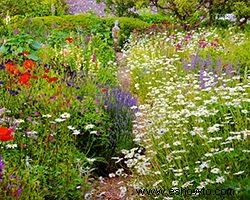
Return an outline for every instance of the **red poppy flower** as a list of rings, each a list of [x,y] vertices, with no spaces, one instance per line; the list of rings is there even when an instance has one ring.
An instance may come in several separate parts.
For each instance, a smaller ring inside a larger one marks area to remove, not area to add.
[[[46,79],[50,77],[46,74],[45,74],[41,77]]]
[[[9,129],[5,127],[1,127],[0,130],[0,141],[6,141],[13,140],[14,139],[12,135],[12,130]]]
[[[50,70],[46,69],[45,70],[44,69],[45,73],[49,73]]]
[[[66,38],[65,41],[69,43],[72,43],[73,41],[74,40],[70,37],[68,38]]]
[[[31,78],[38,80],[38,76],[31,76]]]
[[[28,59],[29,60],[25,60],[23,64],[23,65],[25,69],[29,69],[32,70],[35,65],[35,64],[32,60]]]
[[[57,81],[59,79],[56,77],[51,77],[53,78],[48,77],[47,80],[49,83]]]
[[[29,72],[25,72],[27,73],[22,74],[18,80],[18,82],[22,85],[32,86],[31,85],[31,83],[29,81],[31,77],[31,74]]]
[[[11,62],[10,62],[6,64],[5,65],[9,74],[12,75],[18,75],[16,74],[20,73],[20,71],[16,65],[15,65]]]
[[[103,93],[107,92],[107,89],[103,88],[102,91]]]
[[[30,53],[27,51],[23,51],[23,55],[28,55]]]

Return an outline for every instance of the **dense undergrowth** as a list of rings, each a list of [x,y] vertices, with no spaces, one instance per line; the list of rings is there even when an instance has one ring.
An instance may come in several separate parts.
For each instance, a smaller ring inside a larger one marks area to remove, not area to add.
[[[140,106],[141,110],[140,115],[147,119],[142,123],[137,124],[143,131],[134,130],[136,140],[145,150],[146,157],[142,159],[134,151],[124,152],[129,155],[127,164],[137,176],[134,180],[133,187],[138,188],[155,189],[165,191],[164,193],[152,193],[148,196],[160,199],[220,199],[223,195],[214,196],[215,189],[227,191],[233,190],[235,194],[224,193],[223,199],[249,199],[249,163],[250,159],[249,152],[249,124],[250,109],[249,96],[250,92],[249,47],[249,33],[240,32],[232,28],[228,30],[212,28],[186,32],[172,32],[156,33],[152,32],[139,40],[134,38],[125,52],[127,64],[131,72],[133,83],[133,91],[144,104]],[[193,189],[190,194],[180,193],[181,189]],[[202,189],[213,191],[211,195],[202,194]],[[169,189],[173,189],[176,193],[169,194]]]
[[[160,24],[150,24],[161,20],[143,16],[145,23],[138,20],[127,18],[119,18],[121,27],[120,44],[123,48],[124,61],[129,69],[132,81],[131,93],[122,91],[118,85],[116,55],[112,48],[111,29],[116,18],[112,17],[101,19],[92,14],[87,15],[34,18],[30,20],[18,21],[3,26],[1,30],[3,34],[0,51],[0,199],[82,199],[91,196],[93,181],[99,176],[126,176],[132,173],[131,185],[134,189],[143,188],[173,189],[188,188],[199,189],[230,188],[234,190],[236,199],[249,199],[249,117],[250,113],[249,92],[250,51],[249,32],[233,28],[200,28],[196,30],[185,31],[181,25],[164,21]],[[166,194],[151,194],[148,198],[169,199],[190,199],[195,197],[175,194],[171,196]],[[126,195],[126,188],[122,188],[121,199]],[[210,196],[198,196],[198,198],[213,198]],[[138,29],[129,37],[134,28]],[[130,198],[142,198],[135,195]]]
[[[0,140],[0,153],[1,157],[0,174],[0,198],[17,198],[26,199],[30,197],[37,199],[82,199],[85,193],[91,186],[88,179],[94,175],[106,175],[111,170],[116,168],[111,158],[120,154],[121,149],[131,149],[134,145],[133,138],[131,132],[135,112],[130,109],[131,106],[137,106],[137,100],[130,94],[117,89],[117,65],[115,61],[115,51],[97,34],[81,34],[77,32],[62,32],[56,28],[52,31],[48,31],[40,37],[22,32],[4,36],[0,49],[1,66],[0,71],[0,113],[1,117]]]

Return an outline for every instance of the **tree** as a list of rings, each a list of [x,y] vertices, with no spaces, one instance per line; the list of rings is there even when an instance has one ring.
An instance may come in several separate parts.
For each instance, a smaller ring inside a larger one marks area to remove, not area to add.
[[[137,14],[133,12],[133,8],[135,8],[135,0],[97,0],[97,3],[104,2],[107,8],[106,7],[106,11],[120,17],[123,16],[133,16]]]
[[[126,16],[131,15],[130,10],[134,8],[139,9],[145,7],[150,7],[154,6],[158,8],[159,11],[167,14],[171,14],[177,17],[182,23],[185,28],[192,28],[199,25],[203,20],[207,20],[211,26],[215,21],[217,15],[220,14],[224,15],[228,13],[234,13],[239,21],[241,20],[240,24],[246,23],[249,18],[250,12],[250,0],[98,0],[98,2],[104,2],[106,5],[109,11],[118,16]]]
[[[8,11],[10,16],[18,15],[29,16],[33,17],[34,16],[45,16],[50,15],[52,14],[51,9],[52,6],[56,7],[55,8],[55,15],[61,15],[65,13],[69,7],[66,0],[15,0],[1,0],[0,3],[0,17],[2,17],[6,16]]]

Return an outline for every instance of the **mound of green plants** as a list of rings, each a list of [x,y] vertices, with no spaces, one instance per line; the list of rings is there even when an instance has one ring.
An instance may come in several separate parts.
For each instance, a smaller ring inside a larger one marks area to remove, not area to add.
[[[166,32],[151,33],[140,39],[134,39],[125,53],[127,57],[127,65],[130,69],[133,83],[131,88],[143,104],[140,113],[146,120],[137,123],[136,140],[144,149],[143,153],[139,153],[133,149],[123,152],[128,167],[130,167],[134,174],[133,184],[136,191],[144,191],[144,195],[152,199],[156,196],[160,199],[168,198],[179,199],[218,199],[222,197],[226,199],[249,199],[249,173],[248,165],[250,158],[249,141],[249,121],[250,113],[249,92],[250,85],[248,56],[249,41],[248,34],[234,29],[223,31],[216,29],[199,29],[195,31],[170,33]]]
[[[47,16],[41,17],[25,18],[20,20],[16,19],[11,20],[11,24],[6,27],[6,25],[2,25],[2,27],[0,27],[0,31],[4,34],[12,34],[15,29],[29,33],[38,34],[36,33],[43,34],[47,31],[53,31],[55,28],[60,31],[66,33],[72,32],[72,31],[87,35],[90,34],[99,35],[103,40],[107,41],[109,45],[113,45],[113,41],[111,31],[115,21],[118,20],[119,22],[119,26],[121,29],[119,39],[119,44],[123,46],[133,30],[143,30],[150,25],[149,24],[139,19],[134,18],[122,17],[111,17],[101,18],[92,13],[87,14],[72,15],[54,16]]]
[[[130,107],[138,105],[132,96],[120,94],[114,95],[112,91],[117,85],[116,75],[117,67],[115,62],[115,52],[99,35],[89,34],[85,35],[73,32],[69,33],[54,29],[49,30],[39,37],[22,32],[16,33],[10,36],[4,36],[0,48],[0,150],[0,198],[6,199],[10,198],[59,199],[83,199],[86,191],[90,188],[89,177],[98,174],[106,175],[112,167],[111,158],[118,155],[123,148],[132,148],[134,144],[131,132],[134,115]]]

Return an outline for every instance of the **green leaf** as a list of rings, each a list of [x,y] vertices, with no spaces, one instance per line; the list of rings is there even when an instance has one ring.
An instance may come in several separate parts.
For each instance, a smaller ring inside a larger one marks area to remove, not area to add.
[[[0,48],[0,50],[3,54],[7,54],[8,52],[9,47],[8,47],[4,45],[3,44]]]
[[[34,41],[29,45],[31,49],[36,50],[38,50],[42,48],[41,44],[39,42],[35,41]]]
[[[35,60],[33,61],[38,61],[40,59],[34,54],[29,54],[27,57],[30,59]]]

